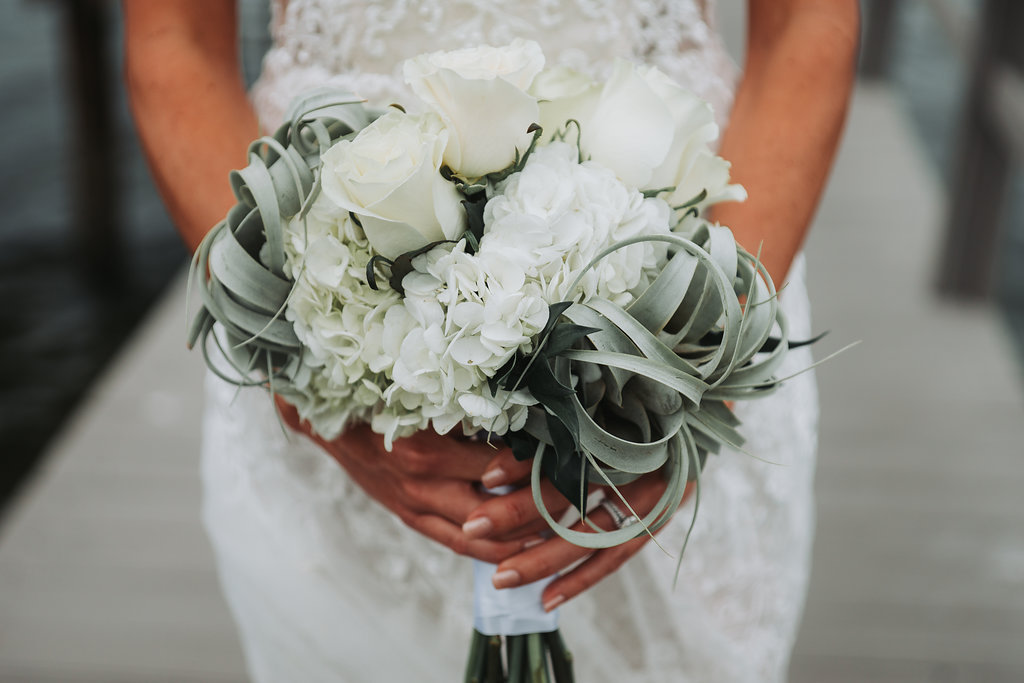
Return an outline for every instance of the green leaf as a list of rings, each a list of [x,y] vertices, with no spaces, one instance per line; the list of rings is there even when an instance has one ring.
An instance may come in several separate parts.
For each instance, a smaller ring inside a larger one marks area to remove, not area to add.
[[[546,410],[557,418],[569,432],[575,445],[579,442],[579,426],[576,409],[575,390],[569,385],[568,364],[562,361],[560,371],[561,378],[556,377],[555,370],[547,359],[542,359],[535,363],[526,377],[526,385],[532,395]],[[554,363],[559,364],[557,358]]]
[[[517,432],[509,432],[501,436],[502,441],[512,449],[515,458],[520,461],[530,460],[536,452],[537,448],[542,445],[539,439],[538,439],[525,429]]]
[[[553,327],[541,352],[546,357],[553,357],[573,347],[581,340],[591,334],[600,332],[600,328],[563,323]]]
[[[465,210],[467,221],[467,232],[473,236],[477,245],[483,238],[485,228],[484,219],[484,212],[486,204],[486,197],[482,194],[475,200],[465,199],[461,202]]]
[[[392,289],[400,294],[404,295],[404,289],[402,282],[406,276],[414,270],[412,262],[417,257],[428,252],[438,245],[455,242],[455,240],[439,240],[430,243],[422,247],[398,255],[391,263],[391,274],[389,278],[389,285]]]
[[[553,455],[544,459],[544,473],[558,491],[575,507],[581,512],[581,500],[585,499],[586,465],[578,450],[577,443],[570,432],[561,421],[547,413],[548,428],[553,442]]]
[[[638,356],[618,353],[584,350],[570,350],[563,353],[562,357],[572,360],[592,363],[625,370],[645,376],[675,389],[694,404],[699,405],[701,399],[708,386],[704,381],[687,373],[666,366],[662,363]]]

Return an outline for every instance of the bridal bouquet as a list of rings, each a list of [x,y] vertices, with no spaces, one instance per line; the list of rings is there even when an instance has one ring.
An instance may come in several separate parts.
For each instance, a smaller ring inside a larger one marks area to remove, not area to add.
[[[518,40],[512,44],[422,55],[404,63],[404,78],[419,100],[376,110],[348,93],[322,90],[300,101],[279,131],[252,143],[249,166],[230,176],[238,203],[207,237],[195,256],[193,279],[203,299],[189,341],[226,359],[235,374],[210,366],[234,383],[261,385],[292,402],[317,433],[331,440],[355,422],[368,422],[387,443],[427,428],[498,438],[533,465],[532,486],[537,507],[555,533],[585,548],[608,547],[657,530],[680,506],[688,480],[696,479],[709,453],[743,443],[728,401],[764,396],[780,383],[773,374],[790,344],[771,280],[757,258],[736,244],[728,228],[708,222],[704,211],[717,201],[743,199],[743,188],[729,184],[729,164],[708,149],[718,133],[709,106],[654,68],[619,62],[604,83],[561,67],[547,69],[537,44]],[[505,680],[526,680],[527,668],[546,678],[549,657],[557,681],[572,674],[553,619],[540,611],[537,591],[501,610],[527,614],[485,614],[495,597],[485,571],[478,589],[477,631],[466,680]],[[585,518],[589,485],[606,485],[633,516],[619,529],[574,531],[547,512],[538,490],[546,476]],[[669,484],[654,510],[636,515],[617,487],[658,470]],[[508,652],[503,661],[498,636],[508,636]]]

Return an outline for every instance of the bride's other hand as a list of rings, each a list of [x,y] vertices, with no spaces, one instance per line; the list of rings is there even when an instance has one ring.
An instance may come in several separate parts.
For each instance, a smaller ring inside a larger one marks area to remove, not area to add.
[[[582,593],[615,571],[652,539],[650,534],[644,533],[629,542],[607,549],[593,550],[577,546],[557,536],[535,543],[499,563],[492,580],[496,588],[510,588],[531,583],[573,567],[546,587],[542,597],[544,608],[549,611]],[[522,529],[535,529],[546,525],[535,508],[529,487],[488,501],[469,514],[469,524],[476,520],[487,519],[491,532],[487,534],[466,533],[476,539],[512,534]],[[665,490],[666,485],[662,476],[655,472],[619,489],[638,515],[642,516],[652,510]],[[588,515],[588,519],[607,531],[614,528],[609,513],[599,506]],[[548,507],[555,517],[556,509],[566,509],[564,498],[550,489],[544,492],[545,502],[559,501],[558,508]],[[576,531],[591,531],[582,521],[570,527]],[[608,498],[615,501],[615,494],[609,491]]]
[[[385,451],[382,437],[365,425],[352,426],[338,439],[327,441],[311,432],[307,423],[301,422],[295,408],[279,398],[278,409],[287,425],[318,443],[368,495],[393,513],[410,528],[460,554],[493,563],[498,563],[524,549],[525,540],[469,539],[461,528],[470,512],[493,498],[482,492],[477,484],[494,456],[493,448],[485,444],[441,436],[427,430],[394,442],[392,452]]]

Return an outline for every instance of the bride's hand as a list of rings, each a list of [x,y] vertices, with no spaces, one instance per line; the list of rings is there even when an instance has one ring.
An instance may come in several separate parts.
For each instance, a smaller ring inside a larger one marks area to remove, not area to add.
[[[327,441],[312,433],[307,423],[301,422],[295,408],[279,398],[277,404],[283,420],[292,428],[315,441],[346,470],[349,476],[371,497],[392,512],[407,526],[460,554],[496,564],[524,549],[525,540],[471,539],[460,529],[470,512],[493,498],[479,490],[477,485],[494,455],[494,450],[485,444],[457,440],[424,430],[411,437],[394,441],[392,452],[384,450],[382,437],[365,425],[354,426],[338,439]]]
[[[528,584],[552,575],[580,561],[584,561],[552,582],[545,590],[542,597],[544,608],[549,611],[582,593],[615,571],[640,550],[651,538],[647,533],[619,546],[595,551],[577,546],[557,536],[541,541],[528,542],[528,547],[499,563],[492,581],[497,588],[508,588]],[[526,486],[516,491],[487,501],[470,513],[463,528],[467,536],[475,540],[517,537],[524,533],[535,533],[547,526],[536,509],[530,488]],[[667,486],[661,475],[655,472],[619,489],[636,512],[641,516],[653,509]],[[487,473],[497,470],[508,472],[501,484],[521,483],[525,472],[529,472],[530,462],[517,463],[510,453],[501,453],[488,467]],[[542,495],[553,517],[557,518],[568,506],[565,500],[546,480],[542,485]],[[609,513],[599,507],[587,516],[602,529],[614,529]],[[589,531],[581,521],[571,528],[577,531]],[[691,493],[688,485],[686,496]]]

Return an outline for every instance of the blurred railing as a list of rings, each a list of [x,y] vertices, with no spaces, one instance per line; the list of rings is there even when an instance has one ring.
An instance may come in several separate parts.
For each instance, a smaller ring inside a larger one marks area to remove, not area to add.
[[[113,91],[116,85],[111,82],[112,43],[109,16],[114,4],[108,0],[63,0],[54,3],[63,13],[64,58],[67,70],[67,85],[71,110],[68,122],[72,129],[73,161],[73,209],[75,217],[73,239],[79,264],[88,282],[95,287],[111,290],[122,283],[122,232],[118,208],[116,159],[118,141],[114,131],[114,106]]]
[[[1017,161],[1024,156],[1024,58],[1024,3],[1020,0],[983,0],[975,20],[949,0],[922,0],[931,9],[957,56],[969,65],[970,78],[964,94],[953,165],[949,174],[947,223],[938,272],[938,290],[944,294],[964,298],[984,298],[992,292],[995,257],[1003,237],[1009,203],[1009,189]],[[898,0],[875,0],[867,4],[861,74],[869,78],[885,75],[893,40]]]

